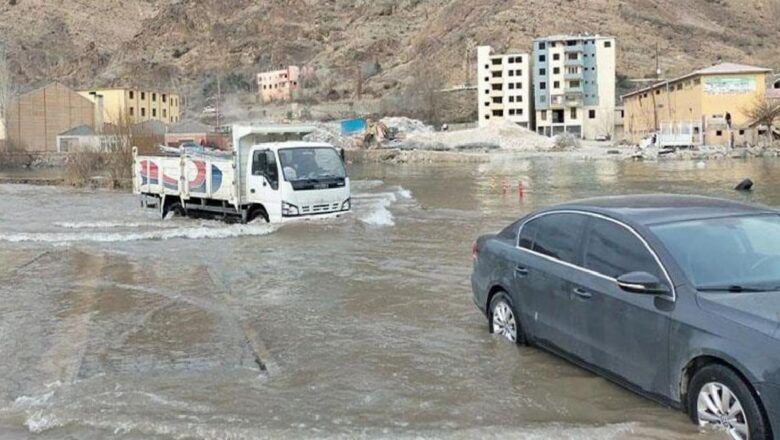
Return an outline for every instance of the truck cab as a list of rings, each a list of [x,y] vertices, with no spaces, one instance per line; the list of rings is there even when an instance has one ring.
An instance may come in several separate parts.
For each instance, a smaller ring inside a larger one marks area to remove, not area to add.
[[[263,206],[269,222],[279,222],[307,216],[317,216],[338,214],[351,210],[350,184],[342,158],[335,148],[327,144],[297,141],[288,141],[254,145],[248,150],[247,158],[251,165],[245,168],[247,172],[242,193],[246,195],[245,204]]]

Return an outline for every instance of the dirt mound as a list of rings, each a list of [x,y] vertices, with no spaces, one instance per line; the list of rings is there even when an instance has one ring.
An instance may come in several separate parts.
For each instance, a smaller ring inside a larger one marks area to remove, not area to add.
[[[496,145],[503,149],[527,151],[548,151],[554,147],[554,141],[549,138],[539,135],[534,132],[510,122],[503,121],[494,123],[488,127],[454,131],[438,132],[420,132],[410,135],[406,141],[421,145],[443,145],[449,149],[461,149],[465,146],[480,144]]]

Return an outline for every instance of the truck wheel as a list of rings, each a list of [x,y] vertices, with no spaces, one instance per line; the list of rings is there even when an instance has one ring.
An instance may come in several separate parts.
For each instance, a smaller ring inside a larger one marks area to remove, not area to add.
[[[167,213],[173,213],[173,217],[186,217],[186,212],[181,203],[175,202],[168,206],[163,215],[163,218],[167,217]]]
[[[257,206],[259,207],[254,207],[247,211],[246,223],[252,222],[258,218],[262,218],[265,222],[269,222],[267,214],[264,208]]]

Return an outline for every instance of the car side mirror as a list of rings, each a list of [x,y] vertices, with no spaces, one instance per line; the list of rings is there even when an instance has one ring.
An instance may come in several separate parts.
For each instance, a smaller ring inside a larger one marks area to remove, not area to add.
[[[660,295],[667,294],[670,292],[669,287],[664,284],[655,276],[646,272],[640,272],[631,272],[623,275],[617,278],[617,283],[620,288],[627,292],[639,294]]]

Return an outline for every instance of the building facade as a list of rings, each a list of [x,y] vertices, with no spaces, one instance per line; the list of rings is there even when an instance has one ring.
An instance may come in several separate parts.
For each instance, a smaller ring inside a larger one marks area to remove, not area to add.
[[[530,54],[524,53],[494,54],[490,46],[481,46],[477,48],[478,76],[477,86],[478,114],[478,126],[483,127],[498,120],[509,121],[527,128],[533,129],[533,102],[531,93],[532,85],[530,79]]]
[[[179,122],[181,115],[181,100],[177,94],[150,90],[127,88],[107,88],[103,89],[82,90],[77,93],[96,104],[99,113],[102,117],[104,123],[116,125],[122,125],[126,123],[136,124],[151,120],[156,120],[168,124]]]
[[[8,110],[7,139],[7,146],[18,150],[36,152],[57,152],[57,135],[77,127],[85,125],[91,128],[95,128],[95,106],[93,102],[61,84],[57,83],[52,83],[45,86],[20,95],[11,100]]]
[[[257,75],[257,86],[258,94],[262,102],[287,101],[291,100],[299,86],[299,80],[301,69],[296,66],[289,66],[284,69],[259,73]]]
[[[612,138],[614,134],[616,99],[615,87],[616,41],[614,37],[579,35],[559,35],[533,40],[533,74],[536,129],[538,133],[550,136],[565,132],[571,133],[585,139],[594,139],[604,137]]]
[[[642,139],[657,133],[660,146],[689,145],[740,145],[755,139],[750,118],[745,111],[757,101],[768,95],[767,88],[769,69],[759,67],[729,63],[720,63],[671,80],[664,81],[622,96],[625,112],[625,138],[637,144]]]

